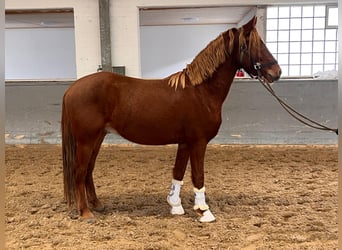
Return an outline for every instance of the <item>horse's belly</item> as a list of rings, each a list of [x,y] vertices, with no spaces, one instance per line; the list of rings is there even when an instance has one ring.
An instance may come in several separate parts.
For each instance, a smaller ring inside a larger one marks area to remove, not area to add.
[[[117,134],[130,141],[135,143],[147,145],[162,145],[169,144],[178,143],[180,140],[179,136],[173,130],[169,129],[162,129],[155,127],[147,127],[141,126],[135,127],[131,126],[127,126],[123,128],[118,128],[116,129],[111,126],[106,126],[106,131],[110,133]]]

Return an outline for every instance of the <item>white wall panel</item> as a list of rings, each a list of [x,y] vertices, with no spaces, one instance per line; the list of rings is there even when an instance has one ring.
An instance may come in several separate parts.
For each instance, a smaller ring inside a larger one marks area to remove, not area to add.
[[[193,59],[210,41],[215,39],[220,33],[228,29],[228,25],[221,24],[223,25],[189,25],[167,26],[143,26],[140,30],[142,77],[147,78],[162,78],[185,68],[186,64],[190,63]]]
[[[39,0],[33,1],[11,0],[6,0],[5,5],[6,10],[13,10],[50,9],[58,9],[71,8],[74,12],[75,36],[76,62],[77,78],[95,72],[99,64],[101,64],[99,29],[99,17],[98,0]]]
[[[10,80],[47,79],[51,80],[58,79],[76,79],[75,41],[73,28],[43,28],[41,29],[6,29],[5,34],[5,79]]]

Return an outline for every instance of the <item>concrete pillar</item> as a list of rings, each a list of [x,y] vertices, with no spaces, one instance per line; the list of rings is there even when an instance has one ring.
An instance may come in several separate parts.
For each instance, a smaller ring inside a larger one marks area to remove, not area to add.
[[[102,71],[112,71],[111,49],[111,42],[110,21],[110,15],[109,4],[109,0],[99,0],[99,15],[100,31],[101,53],[101,57]]]

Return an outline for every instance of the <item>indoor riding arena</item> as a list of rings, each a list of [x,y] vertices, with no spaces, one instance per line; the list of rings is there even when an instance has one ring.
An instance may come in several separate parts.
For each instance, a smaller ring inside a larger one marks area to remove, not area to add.
[[[338,195],[338,46],[337,1],[267,1],[197,0],[68,0],[31,1],[5,0],[5,85],[6,107],[5,138],[5,227],[5,249],[265,249],[338,249]]]

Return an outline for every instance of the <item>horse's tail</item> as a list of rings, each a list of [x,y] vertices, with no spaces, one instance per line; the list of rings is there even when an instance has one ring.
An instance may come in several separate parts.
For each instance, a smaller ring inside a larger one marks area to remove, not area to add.
[[[74,167],[76,151],[76,143],[75,138],[71,130],[70,118],[68,115],[65,104],[65,95],[63,99],[62,110],[61,124],[62,140],[62,146],[63,166],[64,188],[64,197],[69,207],[69,209],[75,200],[75,184]]]

